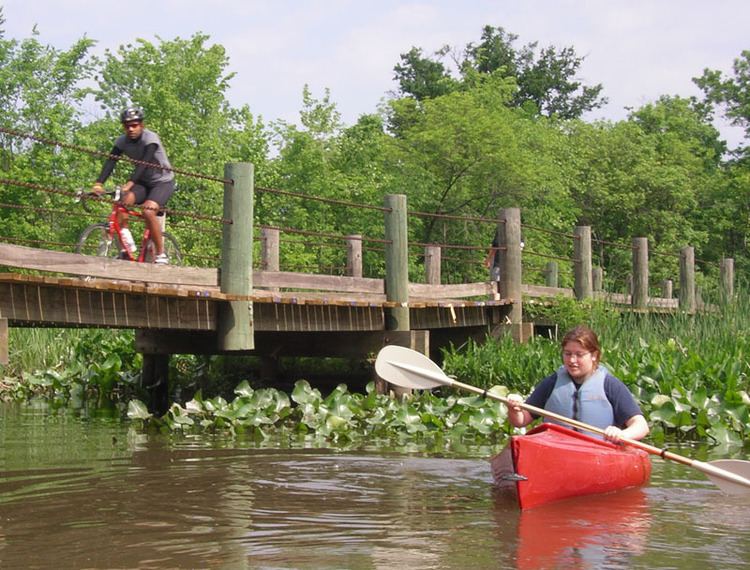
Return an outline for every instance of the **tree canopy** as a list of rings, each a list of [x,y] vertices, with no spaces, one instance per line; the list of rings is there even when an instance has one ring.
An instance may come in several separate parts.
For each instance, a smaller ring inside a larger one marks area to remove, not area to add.
[[[448,46],[441,47],[432,57],[424,57],[422,48],[413,47],[410,51],[401,55],[401,62],[394,67],[395,79],[399,85],[399,93],[403,96],[411,96],[419,101],[444,95],[457,90],[469,88],[476,83],[477,76],[497,75],[514,80],[516,88],[508,103],[548,117],[554,116],[564,119],[579,118],[584,112],[601,107],[607,100],[601,96],[603,85],[585,85],[577,78],[584,59],[577,55],[573,47],[557,48],[553,46],[543,47],[537,53],[538,41],[516,48],[517,35],[510,33],[501,27],[484,26],[479,43],[468,43],[463,50],[457,53]],[[448,54],[453,55],[459,76],[455,79],[443,61]]]

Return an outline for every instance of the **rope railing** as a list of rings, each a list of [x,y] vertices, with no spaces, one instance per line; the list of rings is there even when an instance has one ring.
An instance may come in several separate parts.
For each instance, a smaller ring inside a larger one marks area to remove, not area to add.
[[[573,234],[557,230],[551,230],[546,228],[542,228],[526,224],[521,224],[521,228],[539,232],[543,233],[557,237],[563,237],[571,239],[575,239],[578,237]]]
[[[45,193],[67,197],[73,200],[78,200],[80,196],[80,192],[48,187],[40,184],[4,178],[0,178],[0,184],[10,185],[30,189],[37,190]],[[169,215],[174,215],[189,218],[217,222],[231,225],[232,221],[219,216],[199,214],[193,212],[176,210],[168,208],[161,209]],[[86,200],[102,203],[111,203],[110,199],[104,196],[87,195]]]
[[[99,157],[118,161],[123,160],[134,164],[147,166],[169,171],[194,178],[218,182],[226,184],[233,184],[232,180],[217,177],[188,171],[176,168],[167,168],[157,163],[152,163],[131,158],[124,155],[115,155],[105,152],[92,149],[77,145],[43,137],[0,126],[0,133],[6,134],[10,136],[32,140],[44,144],[61,148],[65,148],[76,151]]]
[[[334,234],[323,232],[319,232],[311,230],[304,230],[293,228],[274,226],[257,226],[259,227],[269,229],[278,229],[280,232],[306,236],[319,237],[328,239],[345,240],[355,239],[363,242],[389,244],[390,240],[375,238],[370,238],[362,236],[358,237],[354,237],[340,234]]]
[[[426,217],[440,219],[446,219],[458,221],[470,221],[486,223],[491,223],[496,225],[499,223],[505,223],[505,221],[497,218],[486,218],[477,216],[473,216],[453,214],[434,213],[417,211],[409,211],[408,214],[417,217]]]
[[[22,238],[6,236],[0,236],[0,242],[20,244],[41,245],[75,249],[76,245],[75,243],[56,242],[55,241],[26,238]]]
[[[384,207],[366,204],[362,204],[336,199],[313,196],[307,194],[277,189],[257,187],[256,186],[255,191],[280,195],[335,205],[344,206],[355,208],[379,211],[384,212],[390,212],[392,209]]]

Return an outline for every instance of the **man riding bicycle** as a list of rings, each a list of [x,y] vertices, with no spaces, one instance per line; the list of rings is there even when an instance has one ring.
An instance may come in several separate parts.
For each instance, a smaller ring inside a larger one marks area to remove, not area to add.
[[[103,184],[111,175],[120,156],[124,155],[138,161],[127,182],[123,185],[121,202],[128,207],[134,204],[142,206],[144,219],[156,247],[156,255],[154,262],[158,264],[168,264],[169,259],[165,252],[161,225],[157,217],[159,210],[163,208],[175,189],[174,174],[158,134],[144,127],[144,113],[140,108],[129,107],[122,111],[120,118],[125,134],[118,137],[110,154],[113,156],[107,159],[92,189],[93,194],[101,195],[104,191]],[[123,239],[132,252],[135,251],[135,244],[127,227],[127,217],[125,214],[119,221],[122,228]]]

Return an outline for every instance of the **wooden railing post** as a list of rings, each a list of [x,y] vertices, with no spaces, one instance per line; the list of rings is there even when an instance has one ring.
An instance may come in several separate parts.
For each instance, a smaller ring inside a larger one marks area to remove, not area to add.
[[[673,295],[673,281],[670,279],[666,279],[662,281],[661,288],[662,298],[668,299],[672,299]]]
[[[261,229],[261,269],[265,271],[272,271],[276,272],[280,270],[279,257],[279,239],[280,233],[278,228],[265,227]]]
[[[348,276],[361,278],[363,274],[362,265],[362,235],[350,235],[346,237],[347,243],[347,252],[346,275]]]
[[[632,248],[633,288],[631,304],[634,308],[644,309],[648,306],[649,286],[649,269],[648,240],[644,237],[637,237],[632,239]]]
[[[696,308],[695,269],[694,247],[686,246],[681,249],[680,256],[680,279],[679,302],[679,308],[684,311],[691,314],[695,312]]]
[[[427,284],[437,285],[441,285],[441,246],[429,245],[425,247],[425,275]]]
[[[277,272],[280,270],[279,255],[279,243],[280,233],[278,228],[265,227],[261,229],[261,269],[264,271],[270,271]],[[269,287],[268,290],[275,292],[279,291],[279,287]]]
[[[559,285],[559,272],[558,263],[555,261],[548,261],[545,267],[545,286],[557,288]]]
[[[385,288],[387,301],[399,304],[394,307],[389,307],[386,311],[386,329],[400,331],[410,330],[408,299],[408,243],[407,220],[407,200],[405,195],[385,195],[385,237],[387,242],[385,248]]]
[[[522,322],[522,291],[521,220],[519,208],[506,208],[501,211],[500,217],[501,223],[498,224],[499,249],[496,255],[500,255],[500,276],[499,287],[500,296],[505,299],[511,299],[513,303],[510,316],[511,324],[520,326]]]
[[[603,291],[603,270],[600,266],[596,266],[592,268],[592,288],[595,293]]]
[[[236,295],[250,296],[253,288],[252,276],[254,166],[250,163],[230,163],[225,165],[224,178],[229,181],[225,183],[224,192],[223,217],[230,222],[223,225],[220,279],[220,292]],[[248,350],[254,348],[254,334],[252,304],[249,300],[236,300],[223,303],[217,321],[217,340],[219,350]]]
[[[734,297],[734,258],[722,258],[720,265],[721,287],[722,299],[726,302],[731,302]]]
[[[591,236],[591,230],[590,226],[577,226],[574,231],[574,290],[576,298],[580,300],[591,298],[593,294],[592,283],[592,259]]]

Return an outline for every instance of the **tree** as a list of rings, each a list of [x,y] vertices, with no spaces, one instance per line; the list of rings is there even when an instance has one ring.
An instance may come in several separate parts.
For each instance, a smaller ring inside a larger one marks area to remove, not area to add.
[[[91,76],[91,65],[88,53],[94,42],[85,38],[77,41],[67,50],[60,50],[41,44],[35,30],[31,37],[21,41],[5,39],[0,35],[0,107],[3,111],[2,123],[4,127],[24,134],[55,141],[70,142],[70,134],[78,131],[81,127],[79,106],[88,92],[80,85]],[[64,185],[75,183],[75,166],[80,158],[80,153],[23,137],[0,135],[0,165],[5,177],[25,183],[34,183],[41,186],[66,189]],[[35,208],[22,210],[0,209],[0,217],[4,235],[45,241],[58,234],[60,220],[48,212],[70,200],[59,195],[9,184],[0,186],[0,202]]]
[[[458,86],[458,82],[450,76],[444,65],[439,61],[424,57],[421,48],[412,47],[410,51],[401,55],[401,62],[394,67],[395,74],[394,79],[398,81],[401,93],[410,95],[419,101],[444,95],[454,91]],[[438,51],[435,55],[444,55],[444,52]]]
[[[552,46],[544,48],[537,54],[537,42],[530,43],[517,49],[514,45],[519,36],[507,32],[501,27],[484,26],[479,44],[468,43],[462,53],[456,57],[460,78],[453,78],[441,60],[452,51],[446,46],[435,53],[435,59],[423,57],[421,48],[413,48],[407,53],[401,55],[401,63],[394,68],[401,95],[414,97],[418,101],[443,95],[476,85],[476,75],[485,77],[495,75],[515,79],[516,90],[510,102],[514,106],[525,108],[533,114],[567,119],[580,117],[584,112],[601,107],[607,100],[601,96],[602,84],[586,86],[576,78],[584,61],[571,46],[559,49]]]
[[[724,106],[726,116],[733,125],[742,127],[745,131],[746,137],[750,135],[750,50],[743,50],[739,58],[734,59],[732,77],[725,77],[721,71],[705,69],[702,76],[692,80],[703,90],[706,100],[709,104]]]

